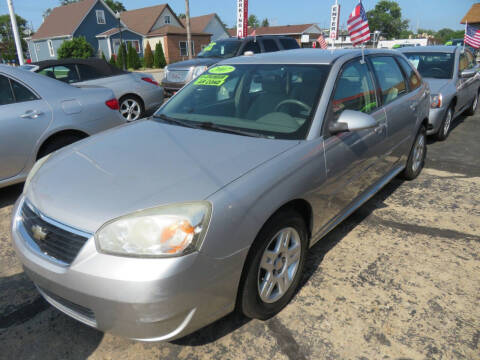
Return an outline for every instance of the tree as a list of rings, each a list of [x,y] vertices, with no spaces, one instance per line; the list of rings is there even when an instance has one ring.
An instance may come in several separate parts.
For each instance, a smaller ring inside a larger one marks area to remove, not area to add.
[[[264,27],[269,27],[269,22],[267,18],[266,18],[262,21],[261,26]]]
[[[126,61],[127,59],[127,55],[124,43],[122,43],[119,48],[118,50],[118,54],[116,60],[116,64],[118,68],[123,69],[124,69],[124,64],[125,66],[127,65]]]
[[[85,37],[76,37],[71,40],[64,41],[59,48],[57,52],[59,59],[74,58],[80,58],[85,59],[93,56],[94,50],[92,46],[87,41]]]
[[[144,59],[145,67],[148,68],[152,68],[154,60],[153,55],[150,44],[148,41],[147,43],[144,54]]]
[[[47,18],[51,13],[52,12],[52,8],[48,8],[43,12],[42,17],[43,19]]]
[[[178,16],[179,19],[186,19],[186,14],[182,13],[181,12]]]
[[[14,60],[17,56],[15,43],[10,21],[10,16],[7,14],[3,15],[0,15],[0,48],[4,49],[2,57],[7,60]],[[16,14],[16,18],[20,35],[23,52],[26,52],[27,48],[27,44],[22,35],[26,33],[27,29],[27,21]]]
[[[376,4],[374,9],[367,12],[367,16],[371,33],[379,30],[387,39],[398,38],[403,31],[408,29],[409,21],[407,20],[402,20],[402,13],[399,5],[396,1],[382,0]]]
[[[116,66],[116,58],[114,54],[112,54],[111,59],[110,57],[109,63],[114,66]]]
[[[106,58],[104,53],[103,52],[102,50],[101,52],[101,57],[105,62],[106,60]]]
[[[81,1],[79,0],[60,0],[60,2],[61,6],[68,5],[72,3],[75,3]]]
[[[119,12],[126,11],[126,9],[122,2],[121,1],[109,0],[104,0],[104,1],[109,8],[114,12]]]
[[[133,47],[131,42],[129,42],[127,48],[127,68],[132,69],[138,69],[140,66],[140,60],[137,51]]]
[[[166,60],[164,54],[162,45],[160,41],[156,44],[154,56],[154,67],[157,68],[164,68],[166,65]]]
[[[248,26],[251,27],[255,27],[253,28],[259,27],[259,21],[256,15],[252,14],[248,17]]]

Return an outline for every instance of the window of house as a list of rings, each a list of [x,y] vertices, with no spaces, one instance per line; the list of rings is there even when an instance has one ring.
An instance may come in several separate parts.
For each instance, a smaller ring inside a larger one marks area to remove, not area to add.
[[[0,105],[5,105],[10,104],[14,102],[14,99],[11,87],[10,86],[9,79],[4,76],[0,75]]]
[[[52,41],[50,40],[47,41],[50,57],[55,57],[55,52]]]
[[[130,43],[134,49],[135,49],[137,53],[140,53],[140,44],[138,40],[126,40],[125,42],[128,50],[128,44]]]
[[[104,10],[96,10],[97,25],[98,24],[106,24],[105,15]]]
[[[377,57],[373,57],[372,60],[373,67],[377,77],[381,90],[384,104],[388,104],[407,92],[406,83],[401,71],[393,57],[381,56]]]
[[[171,23],[171,19],[169,15],[166,15],[164,18],[164,22],[165,24],[169,24]]]
[[[179,44],[180,52],[180,56],[188,56],[187,42],[185,41],[180,41]],[[193,40],[191,44],[192,48],[192,54],[195,54],[195,47],[194,42]]]

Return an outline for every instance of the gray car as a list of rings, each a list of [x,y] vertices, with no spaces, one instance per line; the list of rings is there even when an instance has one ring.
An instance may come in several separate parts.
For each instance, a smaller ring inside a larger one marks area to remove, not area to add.
[[[431,106],[427,135],[434,135],[439,141],[447,138],[454,119],[465,112],[469,115],[473,115],[477,109],[480,84],[479,66],[475,60],[475,56],[467,49],[461,47],[443,46],[429,46],[425,47],[415,47],[404,48],[400,50],[414,65],[431,88]]]
[[[104,88],[96,88],[80,89],[34,73],[0,64],[0,187],[24,181],[36,160],[62,147],[103,130],[125,123],[124,119],[118,114],[118,102],[111,90]]]
[[[403,55],[392,51],[366,50],[364,60],[359,49],[330,51],[303,49],[230,59],[215,66],[189,84],[162,106],[152,119],[139,121],[79,143],[41,160],[30,175],[26,189],[14,208],[12,234],[15,249],[27,273],[43,296],[55,307],[85,324],[130,338],[151,341],[170,340],[184,336],[218,319],[237,308],[249,317],[263,319],[274,316],[292,299],[302,276],[307,250],[398,174],[411,180],[420,173],[425,159],[429,104],[429,89]]]
[[[24,66],[30,70],[41,74],[76,86],[93,85],[107,87],[113,91],[120,104],[120,112],[125,119],[129,121],[133,121],[142,118],[147,114],[151,114],[158,109],[163,102],[164,98],[163,88],[156,81],[152,75],[138,72],[130,72],[121,70],[101,59],[70,59],[48,60]]]

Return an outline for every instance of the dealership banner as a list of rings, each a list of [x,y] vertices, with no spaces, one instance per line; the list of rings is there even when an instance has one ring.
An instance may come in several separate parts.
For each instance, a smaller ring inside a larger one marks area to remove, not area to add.
[[[248,36],[248,0],[237,0],[237,37],[242,38]]]
[[[332,6],[331,11],[330,33],[330,38],[335,40],[338,39],[339,20],[340,16],[340,5],[336,4]]]

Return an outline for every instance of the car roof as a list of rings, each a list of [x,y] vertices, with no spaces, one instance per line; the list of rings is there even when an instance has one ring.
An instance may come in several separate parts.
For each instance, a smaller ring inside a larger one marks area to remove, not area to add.
[[[221,64],[305,64],[331,64],[341,57],[350,57],[361,56],[362,52],[361,49],[334,49],[330,50],[310,49],[295,49],[289,50],[258,54],[251,56],[242,56],[236,57],[222,61]],[[380,54],[399,55],[397,51],[385,49],[364,49],[364,55]]]
[[[398,51],[403,52],[413,52],[417,53],[422,52],[436,53],[440,52],[449,53],[455,53],[458,47],[454,46],[442,45],[433,45],[431,46],[415,46],[405,47],[398,49]]]
[[[77,64],[81,64],[88,65],[96,69],[100,73],[105,76],[109,76],[120,75],[128,73],[110,64],[104,60],[95,58],[85,59],[80,59],[68,58],[70,59],[48,60],[37,62],[31,64],[39,66],[39,70],[49,67],[54,66],[68,65]]]

